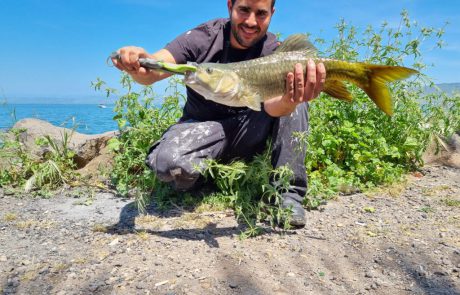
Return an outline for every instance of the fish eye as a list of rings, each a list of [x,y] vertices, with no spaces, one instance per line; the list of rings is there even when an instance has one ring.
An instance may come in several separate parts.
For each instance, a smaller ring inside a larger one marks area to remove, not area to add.
[[[213,70],[212,68],[206,68],[206,71],[208,74],[212,74]]]

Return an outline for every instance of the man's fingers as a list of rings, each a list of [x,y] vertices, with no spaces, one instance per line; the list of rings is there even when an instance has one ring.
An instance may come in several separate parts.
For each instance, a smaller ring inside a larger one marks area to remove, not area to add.
[[[138,61],[139,55],[135,52],[128,50],[121,49],[119,53],[119,57],[118,64],[120,64],[121,68],[119,67],[121,69],[125,71],[137,71],[140,66],[139,62]]]
[[[140,66],[139,59],[139,54],[137,53],[131,52],[129,56],[129,60],[130,70],[135,71],[137,71],[138,70]]]
[[[287,75],[286,80],[286,94],[289,99],[290,102],[294,102],[294,92],[295,94],[294,87],[294,74],[291,72],[290,71]]]
[[[326,71],[325,67],[323,63],[319,63],[316,67],[316,84],[314,93],[312,99],[318,97],[320,93],[324,88],[324,86],[326,79]]]
[[[295,65],[294,75],[296,76],[294,78],[295,82],[294,101],[297,102],[301,102],[303,101],[304,93],[304,74],[302,65],[299,63]]]
[[[305,87],[304,96],[304,100],[307,101],[311,100],[314,96],[317,79],[316,71],[317,73],[315,62],[311,59],[309,59],[307,63],[306,72],[307,72],[306,77]]]

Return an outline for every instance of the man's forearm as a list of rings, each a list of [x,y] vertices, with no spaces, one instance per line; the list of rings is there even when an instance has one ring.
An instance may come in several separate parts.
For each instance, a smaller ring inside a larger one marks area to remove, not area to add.
[[[151,70],[148,75],[139,75],[131,74],[132,78],[138,83],[144,85],[150,85],[156,82],[171,76],[171,74]]]

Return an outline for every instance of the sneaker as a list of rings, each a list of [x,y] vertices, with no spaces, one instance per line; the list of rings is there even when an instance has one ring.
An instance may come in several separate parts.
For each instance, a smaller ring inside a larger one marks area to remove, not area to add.
[[[291,226],[299,228],[304,227],[306,223],[305,216],[305,211],[302,205],[296,198],[296,196],[298,200],[298,195],[292,196],[290,196],[294,194],[292,193],[285,193],[281,196],[283,196],[282,207],[286,209],[290,209],[292,213],[290,218],[289,223]]]

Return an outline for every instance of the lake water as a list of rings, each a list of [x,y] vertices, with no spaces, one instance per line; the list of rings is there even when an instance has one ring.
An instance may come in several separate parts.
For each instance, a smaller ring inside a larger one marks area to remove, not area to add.
[[[114,114],[113,109],[114,105],[109,105],[105,108],[101,108],[97,105],[93,104],[6,104],[0,106],[0,131],[6,130],[12,127],[16,121],[26,118],[35,118],[47,121],[56,126],[70,128],[77,127],[75,131],[86,134],[97,134],[118,129],[116,123],[113,119]]]

